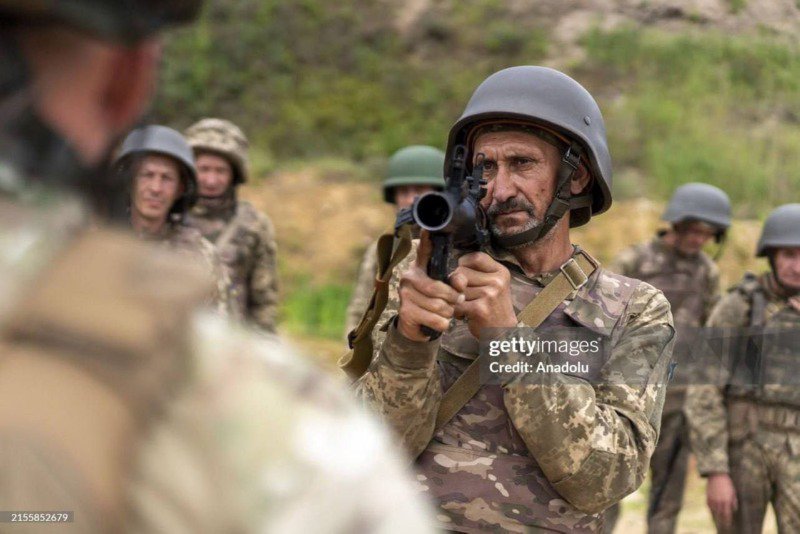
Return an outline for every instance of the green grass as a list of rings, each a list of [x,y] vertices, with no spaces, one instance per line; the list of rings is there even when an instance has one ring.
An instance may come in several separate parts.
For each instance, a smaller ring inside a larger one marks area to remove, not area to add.
[[[331,284],[316,286],[301,284],[294,284],[293,289],[286,297],[281,307],[282,323],[290,333],[332,339],[342,339],[344,329],[346,308],[349,301],[351,290],[350,286]]]
[[[796,127],[800,113],[800,59],[794,46],[761,37],[736,37],[714,34],[676,36],[633,28],[607,33],[594,31],[585,40],[588,58],[577,70],[602,92],[602,85],[609,82],[621,85],[623,96],[611,102],[601,102],[606,115],[612,152],[617,165],[635,167],[645,176],[646,195],[664,199],[676,186],[689,181],[704,181],[724,188],[737,204],[739,213],[751,215],[767,206],[789,201],[800,188],[800,137]]]

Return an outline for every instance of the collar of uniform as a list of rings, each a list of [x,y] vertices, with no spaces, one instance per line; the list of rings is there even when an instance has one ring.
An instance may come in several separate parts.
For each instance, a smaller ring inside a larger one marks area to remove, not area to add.
[[[235,213],[237,201],[235,190],[232,186],[229,192],[219,197],[199,197],[197,203],[192,210],[195,215],[203,217],[229,219]]]
[[[608,302],[626,302],[636,285],[627,279],[611,280],[606,276],[605,281],[598,288],[602,268],[598,267],[589,277],[587,283],[579,289],[572,292],[563,300],[568,303],[564,309],[564,313],[577,323],[604,336],[608,336],[619,321],[623,310],[623,306],[608,306]],[[486,251],[491,256],[505,265],[511,271],[513,276],[542,287],[546,285],[560,273],[559,269],[552,271],[537,274],[532,277],[527,276],[514,256],[507,251],[491,248]],[[573,245],[573,258],[581,249],[577,245]]]
[[[560,273],[560,268],[555,270],[542,273],[538,273],[532,276],[528,276],[524,271],[516,257],[509,251],[488,245],[486,252],[496,260],[502,263],[513,272],[517,273],[526,279],[535,283],[540,286],[544,287]],[[578,246],[573,244],[573,250],[571,258],[575,256],[579,250]],[[571,292],[569,299],[573,298],[575,292]]]

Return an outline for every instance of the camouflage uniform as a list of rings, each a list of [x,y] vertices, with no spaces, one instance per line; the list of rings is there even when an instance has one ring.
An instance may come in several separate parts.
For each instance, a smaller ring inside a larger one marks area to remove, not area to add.
[[[222,199],[212,199],[202,198],[187,216],[187,225],[198,229],[205,238],[214,244],[221,259],[230,272],[232,282],[230,291],[233,302],[233,316],[239,318],[246,318],[265,331],[274,333],[276,328],[278,293],[277,268],[277,248],[274,228],[269,218],[255,209],[250,203],[237,200],[232,194]]]
[[[415,458],[420,489],[431,497],[438,508],[440,527],[457,532],[542,530],[560,532],[601,532],[603,510],[640,486],[658,436],[666,373],[670,358],[673,331],[668,302],[659,291],[646,284],[598,268],[583,288],[571,294],[545,322],[542,327],[574,326],[604,336],[612,350],[595,376],[572,376],[564,374],[542,374],[524,383],[512,382],[505,385],[485,385],[443,428],[434,434],[434,421],[442,396],[480,350],[464,321],[458,321],[437,341],[415,343],[404,338],[390,321],[385,325],[386,337],[367,373],[357,382],[357,391],[363,401],[383,416]],[[491,253],[512,272],[511,291],[515,311],[519,312],[553,276],[554,272],[528,278],[509,254]],[[396,313],[399,301],[397,279],[392,280],[388,316]],[[397,268],[400,273],[412,261],[410,257]],[[608,383],[611,377],[622,378],[622,383]]]
[[[249,143],[241,130],[231,122],[221,119],[206,118],[187,128],[185,135],[195,154],[209,153],[221,156],[230,163],[232,174],[232,183],[224,195],[212,198],[202,196],[186,217],[187,225],[197,228],[203,236],[215,245],[224,264],[228,266],[232,280],[231,292],[234,300],[236,316],[244,318],[270,334],[276,331],[278,294],[277,249],[274,228],[270,219],[248,203],[237,199],[237,187],[248,180],[248,154]]]
[[[234,304],[231,293],[231,280],[228,268],[222,262],[215,247],[195,229],[181,224],[172,224],[168,223],[160,236],[139,236],[149,240],[165,243],[173,250],[189,257],[194,260],[200,259],[211,274],[216,286],[208,299],[208,303],[213,305],[221,314],[228,315],[234,314]]]
[[[763,321],[764,332],[791,332],[795,334],[794,342],[790,345],[764,341],[760,359],[761,379],[745,384],[732,377],[729,369],[734,368],[727,358],[738,354],[736,350],[724,355],[721,375],[711,384],[691,386],[687,395],[686,410],[693,450],[697,457],[698,471],[705,476],[716,473],[729,473],[737,490],[738,509],[735,513],[733,532],[749,533],[761,531],[767,506],[771,502],[775,510],[780,532],[800,532],[800,396],[798,386],[786,384],[800,374],[796,334],[800,326],[800,314],[789,305],[785,296],[769,272],[757,277],[749,274],[716,305],[707,326],[720,328],[733,335],[756,322]],[[757,293],[763,294],[765,305],[760,318],[752,316],[753,303]],[[733,336],[734,344],[741,347],[747,344]]]
[[[377,269],[377,239],[370,244],[365,252],[359,267],[358,276],[356,284],[346,311],[345,337],[353,329],[357,326],[363,314],[366,310],[372,295]]]
[[[649,497],[648,518],[648,533],[675,532],[678,513],[681,509],[689,456],[689,439],[683,411],[686,387],[697,368],[689,348],[691,335],[704,324],[719,295],[719,269],[710,257],[702,252],[693,256],[682,255],[657,236],[654,240],[624,250],[608,268],[612,271],[647,282],[662,290],[670,303],[677,333],[673,361],[677,364],[667,391],[658,445],[651,460],[652,484]],[[608,531],[613,526],[618,509],[612,509],[607,513]]]

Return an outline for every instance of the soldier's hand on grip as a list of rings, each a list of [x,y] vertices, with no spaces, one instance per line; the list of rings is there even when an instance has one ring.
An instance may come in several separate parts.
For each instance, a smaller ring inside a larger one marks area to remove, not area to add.
[[[426,267],[431,254],[432,246],[427,232],[423,231],[415,262],[402,275],[400,279],[399,296],[400,300],[397,327],[403,336],[413,341],[426,341],[430,338],[421,331],[420,327],[425,326],[441,332],[447,331],[454,313],[456,304],[464,300],[464,296],[448,285],[443,282],[432,279],[426,273]]]
[[[516,326],[517,321],[511,298],[510,287],[511,278],[508,269],[484,252],[473,252],[459,258],[459,265],[450,276],[450,282],[454,289],[466,296],[464,302],[456,305],[456,316],[466,318],[471,334],[478,339],[481,328],[511,328]]]

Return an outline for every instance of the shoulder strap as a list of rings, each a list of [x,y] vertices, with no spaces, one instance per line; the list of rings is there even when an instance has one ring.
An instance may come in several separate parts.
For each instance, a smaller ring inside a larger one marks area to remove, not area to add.
[[[373,354],[372,332],[386,306],[388,299],[389,283],[394,269],[408,254],[411,249],[411,230],[409,225],[400,226],[396,240],[394,231],[384,234],[379,238],[376,251],[377,257],[377,269],[375,281],[375,287],[369,303],[357,327],[348,334],[348,340],[351,350],[339,359],[338,365],[354,382],[365,373],[370,364]]]
[[[599,263],[583,251],[579,251],[575,256],[562,265],[558,274],[518,315],[518,320],[531,328],[537,328],[559,305],[570,293],[585,285],[592,273],[599,267]],[[479,355],[467,368],[451,387],[444,394],[437,414],[434,433],[446,424],[477,392],[481,388],[480,372],[481,359]]]
[[[241,202],[237,202],[234,215],[231,219],[214,244],[220,250],[233,236],[239,225],[240,220],[244,217],[244,210]]]
[[[750,315],[749,319],[750,321],[750,326],[755,327],[763,326],[765,322],[766,304],[766,297],[763,290],[759,287],[752,293]]]

